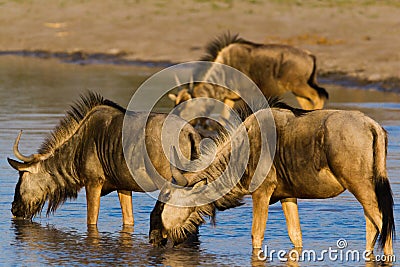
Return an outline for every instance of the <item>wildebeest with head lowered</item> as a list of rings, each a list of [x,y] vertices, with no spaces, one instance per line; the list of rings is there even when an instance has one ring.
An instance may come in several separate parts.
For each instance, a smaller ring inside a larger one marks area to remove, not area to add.
[[[244,195],[251,194],[253,203],[252,242],[253,250],[257,253],[262,246],[268,213],[268,206],[282,199],[291,198],[317,199],[335,197],[347,189],[353,194],[363,207],[366,221],[366,249],[372,251],[379,233],[380,235],[380,244],[387,256],[393,254],[392,241],[395,231],[393,208],[394,203],[386,169],[387,136],[385,131],[377,122],[357,111],[321,110],[306,112],[288,108],[271,108],[276,127],[276,151],[271,168],[259,187],[253,191],[249,190],[256,167],[253,163],[258,161],[262,152],[260,138],[263,132],[271,129],[259,129],[257,119],[263,120],[266,109],[262,109],[249,116],[243,123],[250,141],[250,156],[244,173],[234,188],[221,198],[204,205],[183,207],[169,204],[168,203],[185,203],[183,200],[190,196],[194,199],[205,198],[203,184],[210,184],[218,179],[226,168],[229,161],[232,156],[231,143],[243,141],[236,134],[218,145],[213,162],[205,169],[196,173],[187,172],[183,174],[171,164],[172,172],[177,183],[185,188],[167,187],[161,191],[159,198],[166,203],[157,202],[150,219],[157,221],[161,227],[158,231],[165,238],[169,238],[175,243],[183,242],[189,234],[195,232],[206,216],[215,217],[215,211],[237,206]],[[235,174],[234,168],[230,173]]]
[[[224,64],[232,67],[247,75],[260,89],[266,97],[280,96],[287,92],[292,92],[296,97],[301,107],[308,110],[315,109],[322,109],[325,101],[328,97],[328,92],[317,84],[317,72],[316,57],[309,52],[289,45],[277,44],[264,44],[254,43],[239,37],[237,34],[233,35],[227,33],[218,37],[206,46],[206,54],[201,60]],[[197,97],[205,97],[214,98],[224,102],[232,108],[235,102],[241,98],[238,95],[231,91],[225,88],[205,83],[192,84],[189,88],[181,89],[177,95],[171,94],[169,96],[177,105],[182,102]],[[196,74],[205,77],[211,74],[214,70],[211,68],[204,73]]]
[[[168,114],[132,112],[127,110],[97,94],[90,92],[73,106],[66,116],[42,145],[37,154],[25,156],[19,152],[18,146],[22,131],[18,136],[14,145],[14,154],[21,162],[8,158],[9,164],[19,172],[19,180],[16,186],[14,198],[12,205],[12,214],[16,217],[29,219],[41,212],[46,200],[48,204],[47,214],[53,212],[68,198],[72,199],[76,198],[79,190],[85,186],[87,202],[87,224],[97,224],[101,196],[117,190],[120,198],[124,224],[133,224],[131,191],[141,192],[157,190],[161,185],[154,175],[154,170],[149,168],[154,166],[155,170],[165,179],[170,180],[171,176],[168,160],[163,152],[161,131]],[[188,158],[195,157],[199,146],[200,137],[193,127],[180,118],[171,114],[168,118],[169,122],[181,128],[179,136],[179,145],[183,155]],[[123,125],[128,134],[123,137],[127,139],[123,146],[122,133]],[[144,155],[141,143],[145,144],[149,161]],[[130,170],[126,164],[130,164]]]

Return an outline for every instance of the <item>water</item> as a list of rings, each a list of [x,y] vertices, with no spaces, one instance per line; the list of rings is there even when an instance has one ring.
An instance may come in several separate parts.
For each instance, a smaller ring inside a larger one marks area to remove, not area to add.
[[[32,223],[12,220],[10,209],[18,174],[7,164],[6,157],[12,157],[12,145],[19,129],[25,130],[19,147],[25,155],[35,152],[51,129],[56,125],[70,104],[85,90],[93,90],[126,107],[135,89],[150,75],[158,70],[144,67],[120,66],[83,66],[57,63],[56,61],[0,56],[0,102],[1,106],[0,121],[0,178],[2,182],[0,189],[0,239],[0,265],[11,266],[109,265],[162,266],[244,266],[261,263],[251,261],[251,199],[247,197],[243,206],[217,213],[217,226],[205,225],[200,228],[199,242],[176,248],[152,248],[148,243],[149,215],[155,200],[145,194],[137,193],[133,194],[135,222],[134,228],[121,227],[121,214],[117,194],[113,193],[102,198],[98,231],[86,228],[86,206],[84,189],[80,193],[77,200],[65,202],[54,215],[37,217]],[[300,199],[299,204],[305,249],[313,249],[319,252],[330,247],[336,249],[336,241],[341,238],[347,239],[348,249],[363,251],[365,244],[364,217],[361,207],[351,194],[345,193],[335,199],[306,201]],[[389,131],[388,168],[396,203],[400,203],[400,95],[325,84],[331,95],[328,108],[353,109],[361,110],[382,124]],[[270,209],[265,242],[269,250],[287,250],[291,248],[280,204],[274,204]],[[365,266],[365,262],[327,262],[302,262],[298,266]],[[287,266],[276,258],[266,266]],[[161,110],[168,110],[170,103],[166,100],[161,100]],[[400,208],[397,204],[395,210],[396,222],[399,226]],[[395,243],[395,254],[400,257],[399,243]]]

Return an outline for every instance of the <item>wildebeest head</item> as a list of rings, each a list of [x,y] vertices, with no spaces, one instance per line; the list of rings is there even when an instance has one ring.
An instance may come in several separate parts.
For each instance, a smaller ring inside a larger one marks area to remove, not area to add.
[[[149,241],[155,246],[164,246],[169,238],[175,246],[187,240],[189,236],[197,233],[199,226],[205,222],[204,217],[210,217],[213,224],[214,223],[215,213],[215,207],[213,203],[197,206],[190,206],[186,201],[191,196],[201,194],[200,187],[206,184],[206,180],[199,181],[188,179],[174,166],[171,163],[171,171],[173,176],[172,183],[164,187],[161,191],[157,202],[150,216],[150,224]]]
[[[186,120],[199,131],[202,136],[209,136],[213,132],[221,130],[221,123],[213,119],[209,119],[211,114],[216,105],[214,101],[215,95],[214,85],[202,82],[193,83],[193,77],[187,85],[180,85],[180,82],[176,76],[177,83],[179,90],[177,94],[170,93],[168,96],[174,103],[175,108],[173,113]],[[209,94],[213,91],[214,97]]]
[[[47,186],[51,177],[49,173],[43,171],[41,167],[39,154],[34,154],[29,156],[25,156],[20,153],[18,149],[18,145],[22,132],[20,132],[15,142],[13,150],[16,157],[24,162],[17,161],[9,158],[8,159],[9,164],[15,169],[19,171],[19,180],[16,186],[15,191],[14,199],[12,203],[12,213],[16,218],[27,219],[31,219],[42,210],[44,204],[47,198],[48,192]]]
[[[168,96],[174,103],[175,106],[177,106],[181,103],[188,100],[192,99],[192,97],[190,93],[189,89],[185,88],[183,89],[182,89],[176,94],[170,93]]]
[[[204,184],[204,181],[196,183],[193,187],[183,189],[174,187],[165,188],[160,194],[160,198],[162,201],[158,200],[151,214],[150,221],[150,231],[149,236],[150,242],[155,246],[161,246],[165,245],[168,239],[172,241],[174,245],[178,245],[188,239],[189,236],[198,233],[198,227],[205,222],[203,216],[209,216],[213,221],[215,214],[215,207],[211,204],[193,207],[179,206],[168,204],[168,201],[175,203],[185,199],[188,194],[197,194],[196,189]],[[167,203],[163,203],[163,201],[167,201]]]
[[[198,124],[199,120],[197,119],[192,120],[196,115],[198,107],[198,103],[195,103],[191,101],[193,98],[194,86],[193,77],[192,75],[189,84],[182,85],[177,76],[175,76],[176,81],[179,92],[176,94],[171,93],[167,95],[174,103],[174,109],[173,113],[191,122],[192,126]]]
[[[193,88],[194,88],[193,76],[191,76],[191,78],[190,83],[186,86],[181,85],[181,83],[178,77],[179,76],[175,76],[176,83],[178,87],[179,91],[177,94],[173,94],[173,93],[168,94],[168,97],[173,101],[175,106],[177,106],[181,103],[188,100],[192,99]]]

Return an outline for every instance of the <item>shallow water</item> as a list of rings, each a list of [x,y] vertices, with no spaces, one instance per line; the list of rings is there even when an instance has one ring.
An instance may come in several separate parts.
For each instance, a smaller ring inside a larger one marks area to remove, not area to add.
[[[26,155],[35,152],[51,129],[56,125],[70,104],[85,90],[93,90],[126,107],[135,89],[157,69],[116,66],[83,66],[58,63],[54,61],[14,57],[0,57],[0,102],[1,106],[0,121],[0,178],[2,182],[0,189],[0,240],[0,265],[12,266],[67,265],[85,265],[198,266],[243,266],[265,264],[251,261],[251,198],[245,198],[246,205],[217,214],[217,227],[205,225],[200,228],[199,241],[176,248],[152,248],[147,242],[149,215],[155,200],[145,194],[134,193],[134,206],[135,224],[134,229],[121,227],[121,215],[117,194],[113,193],[102,198],[98,230],[87,229],[85,195],[83,189],[76,200],[66,202],[54,215],[38,217],[31,222],[13,221],[10,210],[18,174],[7,164],[6,157],[12,157],[12,145],[19,129],[25,130],[19,147]],[[351,194],[347,192],[334,199],[306,201],[300,199],[299,204],[305,249],[314,249],[317,253],[325,249],[337,249],[336,243],[338,239],[347,239],[347,249],[363,251],[365,243],[364,219],[361,207]],[[382,124],[389,132],[388,169],[396,204],[400,202],[400,95],[385,93],[358,88],[347,88],[324,83],[331,95],[328,108],[352,109],[361,110]],[[287,250],[291,247],[280,205],[275,203],[270,209],[265,242],[270,250]],[[303,262],[298,266],[366,266],[364,261],[342,261],[337,261]],[[275,258],[266,266],[283,266],[288,265]],[[399,224],[400,206],[395,204],[396,223]],[[168,110],[170,103],[162,99],[161,110]],[[395,243],[395,255],[400,257],[399,243]]]

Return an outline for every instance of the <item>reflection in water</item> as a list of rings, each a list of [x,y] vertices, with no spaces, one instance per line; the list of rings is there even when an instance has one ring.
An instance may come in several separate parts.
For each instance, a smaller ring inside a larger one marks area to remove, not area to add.
[[[31,254],[40,254],[45,253],[48,255],[42,259],[46,260],[45,264],[50,265],[83,264],[97,263],[112,264],[117,259],[131,255],[132,251],[132,244],[139,243],[132,235],[126,235],[126,232],[119,233],[119,236],[113,236],[106,233],[100,233],[95,229],[90,229],[87,234],[80,234],[72,232],[66,232],[59,230],[53,225],[42,226],[41,224],[22,221],[13,221],[13,226],[15,233],[16,241],[16,245],[24,247]]]
[[[7,165],[6,157],[12,157],[12,145],[19,130],[24,129],[24,136],[21,142],[21,152],[31,154],[39,147],[45,136],[58,123],[70,103],[78,98],[80,93],[87,89],[96,91],[126,107],[135,89],[156,69],[115,66],[84,66],[60,64],[54,61],[0,57],[0,179],[2,183],[0,190],[0,215],[4,218],[0,222],[0,265],[11,266],[68,265],[197,266],[363,266],[373,267],[376,263],[354,262],[301,262],[257,261],[251,255],[251,199],[246,197],[244,206],[218,213],[216,228],[206,224],[200,228],[199,240],[179,247],[155,248],[148,244],[149,216],[155,200],[143,194],[134,194],[135,227],[120,227],[121,213],[116,193],[102,198],[98,228],[86,228],[85,192],[81,190],[77,200],[67,202],[48,218],[35,217],[34,222],[18,221],[9,221],[11,217],[10,209],[18,174]],[[300,200],[299,205],[305,249],[323,250],[335,246],[338,238],[346,238],[350,249],[363,250],[365,245],[365,235],[363,214],[359,204],[352,195],[346,193],[337,198],[325,200]],[[361,110],[381,123],[389,131],[388,170],[396,203],[395,214],[400,215],[400,139],[400,95],[355,89],[345,90],[339,86],[326,85],[331,97],[327,107],[332,108]],[[271,249],[288,251],[291,245],[286,230],[285,220],[280,205],[271,205],[264,243]],[[160,102],[160,108],[166,110],[173,105],[167,100]],[[394,243],[395,254],[400,257],[400,243]],[[400,223],[399,216],[395,216],[397,225]]]
[[[37,255],[40,259],[41,264],[57,266],[64,265],[96,265],[98,264],[107,266],[112,265],[135,265],[190,266],[212,266],[217,262],[216,256],[205,252],[200,249],[199,242],[195,240],[191,243],[185,243],[178,247],[156,248],[152,248],[148,243],[147,236],[138,236],[134,235],[132,226],[124,227],[117,233],[100,232],[96,226],[92,226],[88,228],[86,233],[59,230],[55,225],[44,225],[24,220],[13,220],[11,228],[14,232],[15,240],[12,245],[20,250],[20,255]],[[29,257],[20,257],[21,260],[20,265],[27,265],[37,262],[38,259],[33,259]],[[220,261],[219,266],[225,266]]]
[[[90,265],[95,264],[108,265],[123,265],[127,264],[132,265],[155,265],[160,264],[166,266],[196,266],[201,265],[204,260],[212,262],[215,256],[200,251],[198,244],[188,244],[175,248],[151,248],[147,240],[147,236],[138,236],[134,235],[132,226],[123,227],[122,230],[117,233],[100,232],[96,227],[89,227],[86,233],[79,233],[71,231],[63,231],[52,225],[43,226],[38,223],[21,220],[12,220],[12,228],[15,236],[15,240],[11,245],[23,250],[19,253],[30,255],[42,255],[42,264],[55,266],[66,265]],[[33,259],[29,258],[25,258],[21,265],[30,264]]]

